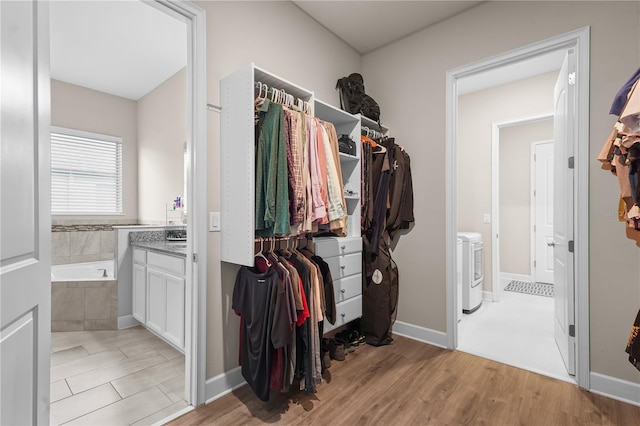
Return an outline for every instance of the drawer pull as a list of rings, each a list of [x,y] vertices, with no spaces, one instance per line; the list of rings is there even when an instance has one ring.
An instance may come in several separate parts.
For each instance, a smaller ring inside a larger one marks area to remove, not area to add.
[[[344,294],[346,291],[346,289],[341,289],[340,292]]]
[[[341,248],[343,250],[347,249],[346,248],[346,245],[342,245]]]
[[[346,315],[346,313],[341,313],[341,316],[344,318]]]
[[[341,269],[343,269],[343,271],[346,267],[346,265],[341,265]]]

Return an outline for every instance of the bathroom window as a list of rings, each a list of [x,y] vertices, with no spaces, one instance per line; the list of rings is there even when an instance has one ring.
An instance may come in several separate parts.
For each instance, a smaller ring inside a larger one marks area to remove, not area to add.
[[[51,210],[53,215],[118,215],[122,213],[122,138],[103,135],[51,126]]]

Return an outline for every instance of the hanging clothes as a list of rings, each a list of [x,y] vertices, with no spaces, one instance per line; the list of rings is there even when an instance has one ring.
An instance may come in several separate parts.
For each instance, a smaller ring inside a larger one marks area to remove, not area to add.
[[[272,239],[268,250],[261,246],[255,257],[255,268],[242,267],[238,272],[233,294],[232,308],[241,318],[239,359],[243,376],[260,399],[267,401],[271,391],[286,393],[297,379],[300,383],[300,389],[313,394],[322,380],[321,343],[323,321],[325,317],[333,324],[336,316],[333,283],[328,264],[309,249],[284,249],[274,250],[274,244]]]
[[[294,105],[281,105],[273,100],[281,101],[274,95],[271,100],[265,96],[255,99],[256,134],[255,149],[255,235],[262,237],[296,235],[305,233],[332,232],[338,235],[346,235],[347,210],[341,173],[337,135],[333,124],[322,121],[300,110]]]
[[[282,235],[288,235],[290,231],[288,208],[288,184],[285,124],[283,107],[266,99],[260,109],[260,116],[256,133],[256,179],[256,201],[255,206],[256,234],[261,236]]]
[[[392,258],[389,245],[391,240],[397,237],[398,230],[407,229],[414,220],[413,209],[413,190],[409,156],[403,148],[395,144],[395,138],[385,138],[375,141],[367,137],[362,137],[362,209],[361,213],[363,236],[363,295],[361,324],[361,330],[365,335],[367,343],[376,346],[388,344],[392,341],[392,327],[397,315],[397,307],[399,291],[399,275],[397,266]]]
[[[619,219],[627,223],[630,228],[640,231],[640,186],[639,182],[640,166],[640,90],[638,86],[640,82],[640,68],[623,86],[616,95],[610,111],[618,116],[618,120],[598,155],[598,159],[601,163],[603,169],[611,171],[618,179],[620,191],[619,214]]]
[[[272,349],[282,348],[291,341],[291,330],[287,314],[289,310],[284,306],[285,300],[283,290],[275,270],[270,270],[265,273],[257,273],[243,266],[238,273],[234,288],[232,308],[241,318],[240,358],[242,375],[260,399],[266,402],[269,398],[269,392],[272,363]]]

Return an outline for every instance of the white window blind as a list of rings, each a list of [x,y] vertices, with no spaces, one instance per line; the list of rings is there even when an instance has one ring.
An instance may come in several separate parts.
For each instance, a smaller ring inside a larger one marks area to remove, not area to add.
[[[71,215],[75,214],[92,215],[117,215],[122,214],[122,155],[121,138],[68,129],[52,127],[51,136],[51,209],[53,215]]]

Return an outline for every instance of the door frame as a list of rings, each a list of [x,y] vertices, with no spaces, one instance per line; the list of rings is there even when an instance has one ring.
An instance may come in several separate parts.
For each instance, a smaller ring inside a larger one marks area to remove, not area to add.
[[[574,265],[576,344],[576,382],[581,388],[589,389],[589,362],[590,358],[589,347],[589,225],[588,195],[589,187],[589,81],[590,26],[529,45],[470,64],[447,71],[446,78],[446,130],[445,177],[446,263],[447,345],[449,349],[457,348],[458,332],[455,307],[457,298],[456,271],[457,200],[456,159],[458,80],[465,77],[554,51],[575,48],[577,56],[576,105],[575,127],[571,130],[575,133],[574,160],[574,228],[575,242]]]
[[[535,227],[537,218],[537,209],[535,203],[534,191],[536,187],[536,176],[535,161],[534,159],[536,147],[539,145],[550,143],[554,143],[554,139],[550,139],[546,140],[531,141],[530,172],[531,172],[530,187],[530,205],[531,209],[530,216],[530,249],[531,256],[530,263],[531,277],[533,282],[538,282],[537,277],[536,266],[533,261],[538,259],[535,255],[537,250],[536,243],[536,233],[537,231]]]
[[[187,208],[189,212],[189,219],[187,223],[187,259],[185,297],[185,398],[191,406],[203,405],[205,400],[206,364],[206,297],[207,275],[207,188],[206,97],[206,15],[203,9],[187,0],[154,0],[146,3],[186,23],[187,27],[187,65],[186,69],[187,91],[186,113],[187,119],[187,151],[189,159],[187,174]],[[188,407],[169,417],[174,418],[193,408]]]
[[[492,123],[492,192],[492,210],[491,214],[492,220],[492,234],[491,238],[492,242],[492,302],[499,302],[501,289],[500,269],[499,224],[500,211],[499,204],[499,188],[500,184],[499,177],[499,168],[500,132],[502,128],[544,120],[553,118],[553,112],[538,114],[502,121]],[[530,276],[532,271],[530,269]],[[533,264],[531,260],[530,264]]]

